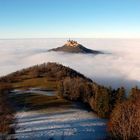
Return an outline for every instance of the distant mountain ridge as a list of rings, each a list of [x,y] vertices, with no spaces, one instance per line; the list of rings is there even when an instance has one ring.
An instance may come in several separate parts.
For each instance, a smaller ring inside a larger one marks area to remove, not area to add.
[[[76,53],[91,54],[102,54],[103,52],[98,51],[89,49],[80,44],[76,41],[72,40],[68,40],[62,47],[58,47],[53,49],[48,50],[51,51],[60,51],[70,53]]]

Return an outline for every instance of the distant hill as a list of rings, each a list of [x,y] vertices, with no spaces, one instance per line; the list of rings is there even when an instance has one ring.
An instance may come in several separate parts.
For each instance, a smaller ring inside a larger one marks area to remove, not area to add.
[[[71,53],[77,53],[92,54],[101,54],[102,52],[94,50],[89,49],[85,47],[77,42],[72,40],[68,40],[66,44],[61,47],[56,48],[48,50],[51,51],[59,51]]]

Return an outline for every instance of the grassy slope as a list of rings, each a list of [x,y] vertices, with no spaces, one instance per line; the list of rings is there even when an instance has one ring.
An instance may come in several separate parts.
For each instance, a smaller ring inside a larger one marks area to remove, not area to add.
[[[27,89],[25,88],[35,87],[44,88],[48,90],[56,90],[57,88],[57,81],[53,81],[46,78],[48,77],[44,77],[40,78],[37,78],[25,79],[19,82],[12,83],[12,87],[18,89],[25,89],[23,88]]]
[[[41,88],[47,90],[57,91],[58,81],[68,76],[77,77],[82,77],[83,79],[87,79],[87,81],[92,81],[81,74],[69,68],[58,64],[52,63],[50,63],[49,66],[47,64],[44,69],[44,65],[36,66],[29,68],[10,74],[5,77],[0,78],[0,86],[2,82],[3,83],[10,83],[13,89],[22,89],[22,90],[30,88]],[[54,107],[61,106],[70,105],[70,102],[62,98],[55,96],[51,96],[43,95],[35,93],[24,93],[23,91],[23,94],[14,94],[16,95],[12,96],[12,100],[19,111],[25,108],[28,110],[46,109],[46,108],[50,107]],[[37,71],[39,68],[39,75],[41,76],[35,76],[33,73],[36,69]],[[60,74],[60,79],[56,76],[61,73],[63,75],[61,76]],[[42,73],[42,69],[44,70]]]
[[[19,107],[16,109],[20,110],[25,109],[26,106],[26,110],[36,110],[47,109],[51,107],[56,107],[65,105],[69,105],[70,103],[70,102],[62,98],[55,96],[51,96],[43,95],[35,93],[24,93],[23,91],[23,94],[18,94],[13,96],[12,99],[13,100],[16,107]],[[57,81],[51,79],[46,77],[38,78],[31,78],[30,80],[28,76],[28,78],[23,75],[22,76],[22,80],[19,82],[12,83],[12,87],[15,89],[20,89],[22,90],[30,88],[39,88],[48,90],[52,90],[56,91],[57,87]]]

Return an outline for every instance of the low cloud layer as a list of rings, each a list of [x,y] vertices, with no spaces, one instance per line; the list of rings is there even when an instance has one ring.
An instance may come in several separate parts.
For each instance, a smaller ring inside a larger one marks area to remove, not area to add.
[[[48,49],[56,47],[61,46],[65,43],[65,39],[36,39],[38,40],[32,39],[24,39],[22,40],[0,40],[0,75],[4,75],[6,74],[26,67],[45,62],[57,62],[70,67],[80,72],[97,82],[106,86],[110,86],[117,87],[124,86],[128,89],[136,85],[140,86],[140,54],[139,56],[140,50],[140,40],[135,40],[107,39],[76,39],[86,47],[106,52],[106,54],[100,55],[75,54],[70,54],[59,52],[47,52]]]

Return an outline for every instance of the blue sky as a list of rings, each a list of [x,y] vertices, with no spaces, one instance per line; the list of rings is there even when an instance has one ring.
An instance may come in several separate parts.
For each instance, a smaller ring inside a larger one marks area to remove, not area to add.
[[[0,0],[0,38],[60,38],[67,37],[100,38],[140,38],[140,0]]]

